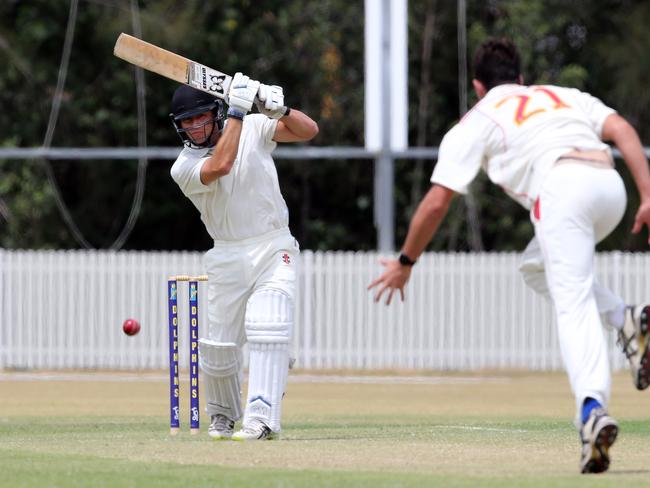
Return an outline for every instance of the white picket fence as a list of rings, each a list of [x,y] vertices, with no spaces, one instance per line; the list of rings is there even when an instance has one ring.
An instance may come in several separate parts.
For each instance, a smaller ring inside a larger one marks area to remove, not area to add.
[[[293,349],[298,369],[347,369],[474,370],[490,368],[505,369],[556,370],[562,367],[552,310],[549,303],[526,288],[517,271],[517,253],[489,253],[467,254],[433,253],[423,256],[415,267],[404,303],[376,304],[365,287],[380,271],[376,253],[328,252],[302,252]],[[168,362],[166,280],[170,274],[202,274],[201,253],[182,252],[0,251],[0,369],[163,369]],[[640,303],[650,298],[650,254],[614,253],[598,254],[597,267],[600,280],[631,303]],[[179,283],[179,315],[181,319],[181,366],[187,366],[187,284]],[[137,336],[127,337],[121,332],[121,322],[130,317],[140,320],[143,329]],[[614,370],[626,365],[614,342],[614,334],[609,332],[610,354]],[[200,326],[205,326],[205,288],[200,291]]]

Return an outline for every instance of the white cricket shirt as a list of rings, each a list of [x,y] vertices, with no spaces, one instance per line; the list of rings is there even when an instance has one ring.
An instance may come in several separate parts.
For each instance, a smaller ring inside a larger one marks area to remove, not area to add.
[[[507,84],[494,87],[444,136],[439,148],[439,157],[430,181],[461,193],[466,193],[469,185],[482,167],[491,180],[527,209],[531,207],[538,195],[540,187],[547,173],[559,157],[573,150],[610,150],[609,146],[601,141],[602,128],[606,117],[615,112],[593,96],[575,89],[552,86]]]
[[[171,175],[182,191],[198,209],[208,232],[214,240],[225,241],[235,241],[263,235],[271,231],[288,227],[288,209],[280,191],[277,173],[271,153],[277,145],[273,139],[278,121],[259,114],[251,114],[244,118],[237,156],[230,173],[207,185],[203,184],[200,179],[200,169],[211,153],[211,149],[196,149],[185,147],[171,168]]]

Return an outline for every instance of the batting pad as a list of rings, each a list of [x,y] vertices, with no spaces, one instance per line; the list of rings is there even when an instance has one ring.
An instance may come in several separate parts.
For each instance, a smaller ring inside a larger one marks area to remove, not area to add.
[[[199,360],[201,369],[204,373],[203,378],[206,402],[206,410],[209,415],[222,414],[235,421],[242,417],[240,369],[241,362],[239,349],[235,343],[223,343],[199,338]]]
[[[269,344],[249,343],[250,350],[249,371],[249,384],[246,409],[244,420],[245,426],[250,418],[257,418],[261,420],[274,432],[279,432],[281,428],[280,420],[281,414],[281,403],[285,388],[288,374],[288,365],[289,357],[287,344]]]
[[[254,292],[248,301],[246,310],[245,323],[247,339],[249,343],[289,343],[293,324],[293,311],[294,305],[292,300],[285,292],[273,289],[263,289]]]
[[[246,330],[249,346],[249,384],[246,409],[244,419],[245,426],[250,418],[259,418],[274,432],[280,432],[281,403],[287,380],[289,365],[289,345],[293,322],[293,301],[286,293],[273,289],[263,289],[254,292],[247,304],[246,317]]]

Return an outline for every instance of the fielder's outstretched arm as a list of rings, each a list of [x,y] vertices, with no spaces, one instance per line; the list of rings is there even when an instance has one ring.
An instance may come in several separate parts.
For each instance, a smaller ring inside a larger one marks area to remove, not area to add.
[[[420,203],[412,218],[407,236],[401,251],[413,260],[417,260],[433,237],[438,228],[448,211],[450,203],[456,193],[452,190],[434,183]]]
[[[455,195],[454,191],[443,186],[434,184],[420,203],[411,221],[406,239],[401,252],[414,261],[420,256],[434,235],[448,211],[450,203]],[[379,301],[385,290],[389,290],[386,302],[387,306],[391,301],[395,290],[399,290],[401,299],[404,300],[404,288],[410,276],[412,266],[400,264],[399,260],[381,258],[380,262],[385,268],[383,274],[369,285],[368,289],[378,286],[374,301]]]

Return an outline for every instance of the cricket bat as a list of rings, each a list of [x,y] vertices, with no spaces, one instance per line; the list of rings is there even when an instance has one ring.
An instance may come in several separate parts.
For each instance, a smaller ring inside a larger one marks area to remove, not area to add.
[[[203,91],[222,99],[226,97],[232,80],[231,76],[186,58],[124,33],[120,33],[114,48],[114,55],[130,63],[168,78]]]

